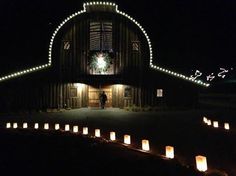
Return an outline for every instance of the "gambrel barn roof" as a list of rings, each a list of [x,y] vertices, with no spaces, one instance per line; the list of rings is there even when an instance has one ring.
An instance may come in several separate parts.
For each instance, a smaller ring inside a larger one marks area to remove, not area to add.
[[[89,13],[91,9],[96,9],[96,7],[100,7],[104,9],[104,10],[111,11],[118,14],[119,15],[123,16],[128,19],[132,22],[141,30],[147,41],[149,49],[149,60],[150,58],[149,64],[150,68],[154,70],[160,71],[162,72],[170,75],[193,83],[202,86],[207,87],[211,84],[205,83],[200,80],[195,80],[192,78],[183,74],[172,71],[164,68],[160,66],[153,63],[153,50],[150,38],[145,30],[137,21],[127,14],[119,10],[117,5],[115,3],[107,2],[88,2],[83,4],[83,10],[77,12],[73,14],[68,17],[63,21],[60,24],[56,29],[53,34],[50,41],[48,56],[48,63],[29,68],[1,77],[0,78],[0,82],[14,78],[33,72],[34,72],[48,68],[52,66],[52,56],[54,40],[56,38],[57,34],[64,25],[73,18],[86,13]]]

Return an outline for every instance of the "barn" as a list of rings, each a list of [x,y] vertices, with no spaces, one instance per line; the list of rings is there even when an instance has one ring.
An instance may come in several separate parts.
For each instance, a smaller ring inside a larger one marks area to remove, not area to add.
[[[197,102],[197,92],[209,86],[210,85],[199,80],[195,80],[185,75],[164,68],[159,66],[154,54],[151,41],[146,31],[137,21],[127,14],[119,9],[117,4],[109,2],[88,2],[83,4],[83,9],[69,16],[57,27],[49,40],[48,63],[23,70],[7,75],[0,77],[1,102],[0,107],[1,110],[16,111],[20,109],[43,110],[51,108],[66,108],[99,107],[99,95],[103,90],[109,98],[105,107],[115,107],[122,108],[132,106],[150,106],[154,107],[163,105],[170,106],[174,105],[191,106]]]

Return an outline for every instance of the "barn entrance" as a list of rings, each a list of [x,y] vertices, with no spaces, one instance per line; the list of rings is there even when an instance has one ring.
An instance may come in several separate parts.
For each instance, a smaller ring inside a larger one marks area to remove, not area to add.
[[[106,94],[108,99],[106,103],[106,107],[112,107],[112,86],[89,86],[88,93],[88,98],[89,102],[88,103],[89,107],[99,107],[100,105],[99,96],[102,91],[105,91],[105,95]]]

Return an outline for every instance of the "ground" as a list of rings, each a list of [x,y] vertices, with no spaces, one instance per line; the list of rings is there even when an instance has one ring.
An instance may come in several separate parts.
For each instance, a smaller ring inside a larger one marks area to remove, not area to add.
[[[79,125],[80,131],[83,126],[88,126],[90,135],[94,135],[94,128],[100,128],[103,137],[108,138],[109,131],[116,131],[118,139],[122,142],[123,134],[131,134],[132,144],[132,148],[141,148],[141,139],[149,139],[151,147],[151,153],[160,155],[164,155],[164,149],[166,145],[171,145],[175,147],[176,160],[185,165],[187,165],[191,168],[195,168],[195,156],[200,154],[207,156],[209,172],[220,172],[223,176],[225,172],[229,175],[235,176],[236,174],[235,168],[236,162],[236,144],[233,139],[235,139],[236,135],[235,130],[226,131],[222,128],[222,124],[226,121],[230,123],[232,129],[235,129],[235,121],[232,117],[236,114],[234,111],[198,110],[185,110],[179,111],[175,110],[171,111],[147,112],[126,112],[128,111],[113,108],[104,110],[84,108],[83,109],[71,110],[63,112],[53,113],[40,113],[9,115],[2,115],[1,123],[3,128],[6,121],[14,122],[14,121],[22,123],[24,121],[33,123],[35,122],[39,122],[41,127],[44,122],[48,122],[53,125],[57,122],[61,124],[75,124]],[[219,120],[221,129],[214,129],[203,124],[202,119],[203,115]]]
[[[204,176],[192,168],[188,168],[182,165],[176,160],[167,160],[151,154],[134,150],[120,144],[100,139],[95,139],[63,132],[51,132],[28,130],[1,130],[1,141],[2,143],[0,152],[1,156],[1,161],[0,170],[1,175],[61,175],[65,176],[70,175],[87,175],[92,176],[103,175],[107,176],[136,175],[157,175],[174,176],[178,175],[183,176]]]

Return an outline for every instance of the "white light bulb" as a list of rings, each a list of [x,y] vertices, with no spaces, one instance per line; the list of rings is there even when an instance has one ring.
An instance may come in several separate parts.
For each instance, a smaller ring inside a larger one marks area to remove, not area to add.
[[[102,54],[99,54],[98,58],[97,59],[97,67],[100,69],[102,69],[106,67],[106,63]]]

